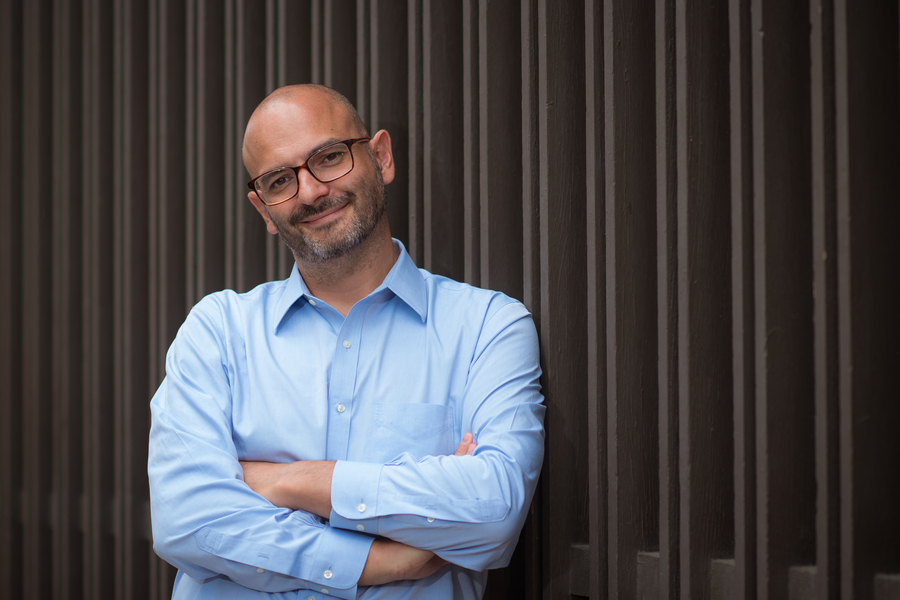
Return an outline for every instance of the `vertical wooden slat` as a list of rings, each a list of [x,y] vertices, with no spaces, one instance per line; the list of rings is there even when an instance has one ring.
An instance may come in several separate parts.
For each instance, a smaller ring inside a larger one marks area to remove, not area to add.
[[[387,212],[392,234],[410,248],[409,226],[410,222],[409,211],[412,168],[416,157],[410,155],[410,150],[413,115],[411,97],[415,92],[408,89],[413,83],[405,69],[396,67],[412,65],[409,55],[411,42],[407,38],[413,23],[408,23],[408,3],[388,0],[374,0],[371,9],[371,40],[370,63],[371,85],[371,115],[368,124],[371,134],[383,128],[390,133],[395,164],[395,179],[388,189]]]
[[[356,99],[356,68],[357,37],[354,33],[355,13],[356,5],[354,0],[330,0],[324,4],[324,84],[336,90],[344,95],[353,103]]]
[[[787,594],[789,567],[808,565],[814,561],[815,478],[813,412],[812,315],[811,228],[811,204],[808,11],[804,7],[765,0],[757,0],[751,4],[752,30],[765,35],[752,35],[754,239],[757,521],[757,593],[759,598],[782,597]]]
[[[811,0],[809,10],[811,26],[811,122],[812,214],[813,236],[812,259],[814,278],[815,427],[817,492],[816,505],[816,597],[820,600],[836,600],[839,596],[839,561],[840,543],[839,532],[838,343],[837,316],[837,245],[835,191],[834,35],[834,8],[831,0]]]
[[[185,225],[185,284],[187,300],[189,306],[195,302],[194,296],[197,292],[200,267],[200,260],[197,223],[199,198],[198,190],[199,170],[198,153],[197,149],[200,130],[197,124],[200,108],[197,101],[201,70],[198,63],[199,39],[200,28],[197,22],[198,0],[186,0],[184,4],[185,12],[185,112],[185,196],[183,206]]]
[[[159,0],[149,0],[147,6],[148,34],[148,68],[150,74],[148,88],[148,119],[150,135],[148,141],[148,166],[149,174],[148,191],[148,217],[149,238],[147,244],[149,270],[151,274],[149,286],[149,380],[160,383],[165,375],[165,355],[168,348],[165,337],[161,332],[164,328],[161,319],[160,305],[162,297],[159,273],[161,268],[159,245],[165,241],[160,232],[162,228],[160,220],[161,182],[158,175],[160,168],[160,138],[156,133],[160,128],[160,83],[158,74],[160,69],[158,45],[160,40],[159,29]],[[150,597],[159,600],[170,597],[174,577],[172,568],[159,559],[149,563]]]
[[[370,1],[362,0],[356,0],[354,11],[355,16],[356,38],[357,50],[355,54],[355,96],[354,105],[364,123],[369,123],[371,119],[372,85],[370,54],[372,29],[371,24],[372,20],[371,12],[374,7]]]
[[[638,553],[658,543],[659,496],[658,459],[658,405],[656,271],[656,178],[652,176],[655,166],[655,110],[652,102],[638,102],[637,98],[654,97],[654,21],[651,4],[615,0],[605,3],[603,18],[604,44],[605,143],[607,392],[609,597],[630,597],[636,594]]]
[[[734,428],[734,504],[735,538],[733,586],[735,600],[748,600],[756,598],[756,507],[755,400],[754,277],[753,164],[751,41],[750,0],[729,0],[730,90],[731,232],[732,359]]]
[[[481,201],[482,197],[481,182],[482,157],[480,121],[483,107],[482,98],[479,92],[482,84],[480,60],[487,52],[479,51],[483,42],[480,31],[484,27],[478,0],[462,0],[462,4],[463,110],[463,154],[465,158],[463,166],[463,220],[462,224],[464,269],[464,280],[476,286],[481,278]]]
[[[165,354],[191,304],[186,265],[187,227],[184,217],[184,196],[188,191],[185,167],[187,152],[185,130],[188,124],[184,111],[187,101],[185,84],[186,12],[183,3],[170,0],[150,0],[148,7],[151,25],[148,44],[150,83],[148,90],[150,131],[149,144],[150,181],[148,245],[150,249],[149,270],[152,279],[148,288],[149,302],[148,307],[151,339],[149,362],[157,367],[146,382],[152,382],[151,389],[163,378]],[[162,596],[171,591],[174,573],[170,567],[154,561],[149,575],[156,592]],[[226,248],[226,252],[240,256],[242,239],[238,238],[236,244]],[[139,293],[141,283],[136,279],[129,292]],[[240,272],[237,268],[232,277],[237,278]],[[139,230],[140,224],[135,222],[132,226]],[[141,172],[138,165],[133,172]],[[146,413],[141,417],[147,422]],[[143,421],[135,420],[135,425]]]
[[[604,145],[605,141],[604,100],[603,10],[601,0],[585,0],[585,90],[586,126],[585,150],[586,184],[587,336],[588,348],[587,379],[588,458],[589,590],[592,597],[604,597],[607,587],[608,540],[606,527],[608,506],[607,495],[608,481],[606,456],[607,444],[607,377],[606,316],[607,312],[605,288],[606,277],[605,196]],[[523,135],[523,149],[526,141]]]
[[[311,0],[309,20],[311,53],[311,83],[324,84],[325,80],[325,29],[324,0]]]
[[[214,0],[196,0],[196,28],[195,103],[192,108],[195,118],[193,128],[195,137],[193,178],[196,186],[192,193],[196,216],[194,237],[197,245],[193,253],[196,258],[196,287],[187,290],[187,304],[193,304],[203,296],[225,286],[225,197],[234,196],[239,203],[243,195],[243,190],[225,191],[230,179],[223,176],[232,158],[225,155],[225,72],[225,17],[219,3]]]
[[[52,3],[45,1],[25,3],[23,14],[23,71],[27,74],[22,89],[22,178],[28,187],[20,198],[33,200],[18,226],[22,228],[22,310],[21,314],[23,334],[21,346],[22,362],[23,442],[20,455],[23,474],[23,514],[24,533],[21,551],[23,555],[23,596],[44,598],[50,594],[52,578],[47,576],[44,556],[50,556],[52,539],[49,524],[51,480],[51,452],[45,436],[52,426],[51,415],[52,392],[49,378],[44,375],[44,368],[51,360],[52,281],[50,276],[51,258],[50,247],[44,242],[43,223],[51,221],[52,175],[45,161],[52,155],[51,119],[47,117],[52,114]]]
[[[83,585],[82,536],[80,529],[79,503],[82,492],[82,436],[81,289],[81,164],[79,159],[82,140],[79,116],[81,109],[81,4],[57,1],[53,5],[54,37],[53,151],[54,176],[53,185],[53,319],[52,323],[53,349],[52,379],[53,401],[53,448],[52,457],[53,489],[53,597],[63,599],[79,597]]]
[[[465,277],[468,282],[521,298],[522,207],[521,196],[521,120],[519,99],[521,91],[519,53],[508,50],[520,48],[518,6],[471,0],[463,3],[464,31],[464,88],[465,92],[464,161],[466,171],[463,233],[465,256]],[[526,537],[513,555],[509,567],[490,573],[487,592],[489,598],[525,598],[529,585],[528,579],[517,575],[529,568],[530,538]]]
[[[584,70],[580,65],[584,55],[583,4],[538,1],[538,85],[540,253],[541,296],[540,339],[544,371],[543,388],[548,408],[546,419],[546,449],[549,459],[545,464],[542,509],[549,520],[543,543],[545,570],[544,591],[546,597],[563,597],[570,593],[571,572],[569,561],[572,545],[588,542],[587,501],[586,411],[586,291],[584,155]]]
[[[113,100],[110,85],[115,81],[113,36],[114,6],[112,0],[91,0],[86,7],[84,119],[86,126],[84,188],[85,205],[83,264],[85,336],[84,417],[86,514],[85,519],[85,596],[100,599],[114,597],[116,572],[110,565],[116,565],[113,525],[115,481],[113,434],[114,430],[114,383],[109,367],[115,363],[113,310],[114,258],[113,182],[114,178]]]
[[[539,122],[538,51],[538,33],[537,0],[520,0],[521,30],[521,132],[522,138],[521,171],[522,175],[523,287],[522,299],[526,307],[531,311],[537,330],[541,331],[541,296],[539,202],[540,196],[539,181]],[[548,488],[546,475],[536,491],[530,513],[519,539],[527,543],[525,599],[532,600],[541,597],[545,579],[542,553],[548,520],[543,518],[543,493]],[[545,450],[544,465],[548,463],[548,455]]]
[[[236,4],[238,0],[224,0],[221,6],[221,12],[224,17],[224,92],[224,157],[225,173],[236,169],[236,153],[239,147],[235,142],[236,138],[243,133],[242,127],[236,115],[237,108],[236,83],[238,52],[236,37]],[[236,289],[236,259],[237,249],[235,235],[237,205],[241,202],[241,194],[224,193],[224,238],[225,288]],[[226,176],[225,190],[238,189],[237,176],[231,177]]]
[[[408,80],[408,125],[409,179],[407,205],[408,217],[408,238],[407,249],[414,262],[418,265],[424,265],[424,207],[423,203],[424,189],[424,138],[423,59],[423,0],[408,0],[407,4]]]
[[[234,30],[236,44],[233,87],[229,91],[237,97],[234,106],[232,135],[226,146],[232,166],[231,188],[226,188],[226,193],[235,198],[234,215],[235,230],[228,233],[235,236],[235,290],[245,292],[263,281],[266,274],[266,247],[268,235],[257,212],[246,198],[246,194],[236,190],[244,190],[249,177],[243,165],[241,154],[244,129],[253,111],[266,95],[266,71],[260,66],[265,64],[266,48],[266,13],[264,5],[246,0],[236,0]]]
[[[18,175],[22,172],[22,92],[23,85],[22,60],[22,2],[7,1],[0,3],[0,76],[7,84],[0,87],[0,177],[9,184],[9,199],[0,204],[0,555],[7,558],[0,562],[0,597],[19,598],[23,593],[23,558],[21,550],[23,543],[23,525],[21,520],[22,468],[22,388],[23,364],[21,351],[22,337],[22,226],[24,200],[22,180]]]
[[[146,474],[147,454],[146,433],[150,427],[146,400],[158,382],[150,382],[148,370],[151,331],[149,327],[150,270],[146,249],[149,243],[149,119],[148,4],[141,0],[117,4],[116,39],[120,45],[116,50],[115,163],[115,324],[115,413],[116,511],[117,561],[116,596],[120,598],[146,598],[150,591],[150,569],[152,554],[145,518],[148,490]],[[188,193],[186,186],[179,191],[173,186],[168,188],[172,204],[181,208],[177,212],[170,207],[170,221],[184,223],[182,197]],[[178,235],[174,247],[182,255],[174,257],[178,264],[184,265],[184,235]],[[184,106],[179,106],[176,124],[184,129]],[[179,303],[172,307],[175,319],[184,303],[183,298],[178,298]],[[178,52],[181,46],[169,37],[170,50]],[[175,13],[168,21],[183,21],[183,13]],[[184,160],[183,152],[175,152],[173,158]],[[183,293],[185,281],[183,267],[180,289]],[[170,104],[169,112],[176,109]]]
[[[900,329],[897,307],[900,302],[900,287],[896,275],[900,270],[900,241],[895,230],[900,219],[897,201],[897,166],[900,162],[900,58],[897,3],[852,3],[834,1],[835,62],[836,170],[839,362],[841,598],[872,598],[876,573],[900,574],[900,548],[896,542],[900,524],[900,486],[895,475],[900,471],[900,438],[897,434],[900,410],[894,373],[898,361],[897,340]]]
[[[463,125],[463,100],[462,96],[463,70],[461,55],[458,51],[462,37],[462,8],[459,4],[427,0],[423,4],[422,60],[423,64],[423,179],[424,259],[421,265],[430,271],[456,279],[464,277],[462,226],[463,222],[460,201],[464,194],[460,169],[464,156],[460,133]]]
[[[537,0],[520,0],[521,20],[521,65],[522,166],[523,264],[523,301],[532,314],[538,326],[540,317],[540,295],[539,198],[540,167],[539,160],[539,136],[538,33]]]
[[[232,195],[224,190],[228,179],[222,176],[231,160],[225,156],[225,138],[223,124],[225,120],[225,17],[218,3],[213,0],[196,0],[196,47],[195,51],[197,80],[195,84],[196,119],[194,127],[196,141],[193,176],[196,187],[193,193],[196,217],[194,238],[197,246],[194,252],[197,259],[196,287],[188,290],[188,303],[193,304],[203,296],[225,286],[225,198]],[[240,201],[242,192],[238,190],[232,194]]]
[[[521,253],[522,243],[522,229],[516,225],[521,222],[521,178],[519,174],[521,149],[520,106],[517,102],[520,92],[520,83],[517,77],[509,77],[520,72],[519,56],[507,51],[520,46],[519,20],[516,8],[480,0],[479,5],[479,128],[481,132],[479,145],[480,213],[480,285],[503,292],[520,299],[522,295]]]
[[[728,398],[732,388],[729,351],[730,290],[721,283],[729,279],[730,256],[729,204],[720,200],[728,190],[728,167],[727,6],[714,1],[677,6],[675,13],[677,178],[678,343],[680,523],[680,589],[682,598],[710,598],[711,560],[733,552],[732,406],[721,399]]]
[[[186,104],[185,85],[185,12],[182,2],[174,0],[158,0],[158,37],[158,121],[159,153],[157,177],[159,196],[159,257],[160,328],[157,333],[161,336],[161,347],[167,348],[181,324],[189,307],[186,300],[186,230],[184,216],[184,195],[187,189],[185,177],[185,134],[186,124],[184,110]]]
[[[658,366],[659,390],[659,545],[658,598],[678,598],[680,561],[679,526],[679,497],[678,326],[678,231],[676,197],[677,169],[675,75],[675,2],[671,0],[657,0],[655,20],[656,82],[656,215]]]

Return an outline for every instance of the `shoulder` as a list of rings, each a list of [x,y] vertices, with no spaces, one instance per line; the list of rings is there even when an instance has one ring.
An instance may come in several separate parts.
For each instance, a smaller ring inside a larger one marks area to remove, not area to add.
[[[424,269],[419,269],[424,279],[430,314],[433,310],[434,316],[443,318],[452,316],[465,317],[468,321],[477,320],[486,324],[493,321],[501,321],[507,323],[523,319],[531,320],[531,314],[521,302],[499,291],[481,288],[442,276],[433,274]]]
[[[246,292],[240,293],[230,289],[214,292],[205,296],[193,306],[181,328],[190,330],[200,327],[209,329],[221,336],[241,335],[246,329],[261,325],[265,320],[265,315],[270,312],[286,286],[286,281],[274,281],[261,284]]]
[[[230,289],[223,290],[211,293],[205,296],[192,308],[191,313],[197,312],[210,315],[226,315],[237,312],[245,312],[263,309],[283,291],[287,282],[282,280],[263,283],[246,292],[240,293]]]

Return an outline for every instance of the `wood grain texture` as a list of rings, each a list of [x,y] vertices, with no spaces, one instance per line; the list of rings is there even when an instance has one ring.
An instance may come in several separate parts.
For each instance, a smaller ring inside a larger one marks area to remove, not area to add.
[[[371,129],[391,132],[397,172],[386,206],[393,231],[420,266],[520,298],[532,313],[539,332],[547,410],[544,472],[511,565],[490,575],[486,599],[517,598],[892,598],[900,565],[900,495],[896,387],[900,254],[896,197],[900,148],[900,6],[889,2],[747,0],[637,3],[626,0],[221,0],[1,0],[0,16],[0,174],[9,198],[0,207],[0,556],[0,598],[169,599],[176,571],[152,554],[146,464],[149,398],[165,374],[165,353],[189,308],[206,294],[227,287],[242,291],[289,273],[293,258],[248,204],[240,149],[247,118],[267,92],[291,82],[329,83],[347,94]]]
[[[574,4],[539,1],[537,7],[538,51],[538,127],[540,266],[540,337],[543,371],[542,385],[548,408],[546,418],[546,455],[542,507],[543,515],[554,515],[548,527],[545,523],[543,545],[545,567],[543,584],[545,598],[559,597],[569,593],[570,553],[572,544],[587,542],[587,474],[585,405],[586,393],[586,263],[583,250],[585,236],[584,159],[584,71],[575,67],[584,53],[581,21],[583,13]]]
[[[814,563],[815,467],[814,459],[812,330],[811,205],[809,78],[809,40],[804,37],[808,32],[808,11],[803,7],[758,0],[751,5],[752,30],[764,34],[752,36],[753,108],[754,264],[756,415],[757,542],[757,593],[759,598],[781,598],[787,594],[789,568]]]

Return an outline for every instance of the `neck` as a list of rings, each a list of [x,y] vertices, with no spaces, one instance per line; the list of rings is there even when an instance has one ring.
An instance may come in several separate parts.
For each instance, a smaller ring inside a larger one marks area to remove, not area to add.
[[[342,256],[320,263],[304,261],[295,255],[295,260],[307,286],[312,294],[328,303],[346,317],[353,305],[376,289],[384,280],[396,261],[396,256],[386,219],[382,219],[380,223],[367,239]]]

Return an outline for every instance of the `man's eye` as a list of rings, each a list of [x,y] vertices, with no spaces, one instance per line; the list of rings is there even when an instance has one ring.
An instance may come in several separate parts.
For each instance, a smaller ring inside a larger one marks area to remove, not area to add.
[[[335,162],[340,161],[343,155],[343,151],[334,151],[326,154],[322,157],[321,162],[326,164]]]
[[[263,179],[261,187],[265,192],[270,193],[278,190],[288,185],[289,179],[288,175],[273,175],[269,178]]]

